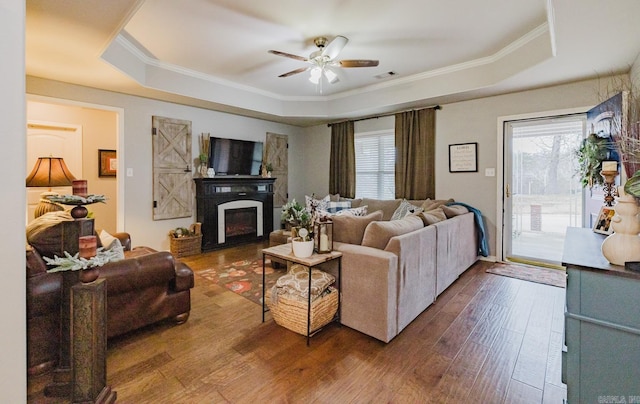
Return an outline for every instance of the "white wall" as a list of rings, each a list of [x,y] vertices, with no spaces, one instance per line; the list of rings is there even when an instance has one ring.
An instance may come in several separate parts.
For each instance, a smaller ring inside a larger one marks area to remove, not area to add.
[[[124,176],[124,230],[131,233],[133,245],[143,245],[162,250],[169,250],[168,231],[177,227],[188,227],[195,219],[195,201],[194,200],[194,217],[154,221],[152,214],[153,193],[152,170],[152,149],[151,128],[152,116],[160,116],[192,121],[192,153],[195,160],[199,152],[199,134],[205,132],[215,136],[251,140],[264,141],[267,132],[288,135],[290,144],[289,153],[289,163],[302,154],[297,136],[302,132],[298,127],[187,106],[105,91],[32,77],[27,77],[27,93],[124,109],[124,142],[119,147],[119,159],[123,159],[125,169],[133,169],[133,177]],[[296,172],[290,170],[290,180],[296,182]]]
[[[0,0],[0,54],[4,63],[0,63],[0,122],[0,138],[2,142],[0,149],[0,187],[2,191],[3,219],[0,228],[0,253],[3,258],[2,285],[3,290],[0,294],[0,316],[4,324],[0,333],[0,401],[4,403],[26,403],[26,299],[25,256],[24,252],[25,234],[24,219],[26,215],[25,181],[24,170],[26,163],[26,123],[24,83],[25,67],[24,59],[25,1]]]
[[[443,199],[452,197],[456,200],[470,204],[482,211],[488,230],[491,255],[496,254],[496,217],[499,204],[497,194],[502,185],[497,183],[499,177],[484,177],[485,168],[498,168],[498,137],[497,122],[500,117],[522,114],[538,113],[594,106],[599,102],[598,96],[606,87],[607,79],[592,80],[528,91],[444,105],[436,113],[436,199]],[[304,150],[315,150],[305,154],[306,177],[294,191],[296,196],[314,193],[322,196],[328,190],[328,169],[323,169],[324,164],[328,164],[328,157],[314,151],[328,152],[330,145],[330,129],[325,125],[305,129]],[[448,173],[448,144],[478,142],[478,173]],[[362,132],[389,129],[394,127],[393,117],[356,122],[356,132]]]

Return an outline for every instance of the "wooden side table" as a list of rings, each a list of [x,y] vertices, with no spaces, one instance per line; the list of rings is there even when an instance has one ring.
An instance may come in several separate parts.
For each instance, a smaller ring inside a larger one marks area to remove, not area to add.
[[[309,344],[310,336],[318,330],[311,330],[311,272],[313,268],[329,261],[338,259],[338,307],[337,314],[333,321],[340,321],[341,299],[341,261],[342,253],[337,251],[332,251],[328,253],[321,254],[315,253],[310,256],[305,258],[297,257],[293,254],[291,244],[283,244],[261,250],[263,254],[262,291],[262,322],[265,322],[265,313],[269,310],[266,308],[265,297],[266,280],[265,273],[265,264],[266,256],[275,257],[290,263],[296,263],[308,267],[309,271],[309,287],[307,311],[307,347]]]

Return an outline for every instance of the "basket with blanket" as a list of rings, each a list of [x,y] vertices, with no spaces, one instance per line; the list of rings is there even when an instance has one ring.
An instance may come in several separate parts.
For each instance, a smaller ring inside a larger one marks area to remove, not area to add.
[[[309,268],[301,265],[296,264],[291,266],[289,272],[278,279],[275,285],[266,294],[265,301],[271,312],[274,320],[277,324],[302,335],[307,335],[307,312],[309,293]],[[332,275],[317,269],[312,269],[311,280],[311,295],[310,332],[315,331],[332,321],[336,314],[339,302],[338,295],[339,291],[331,286],[336,280]]]

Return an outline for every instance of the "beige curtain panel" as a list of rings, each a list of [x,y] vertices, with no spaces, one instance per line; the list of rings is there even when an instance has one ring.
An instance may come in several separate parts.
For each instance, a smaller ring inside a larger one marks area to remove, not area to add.
[[[396,153],[395,176],[395,198],[418,199],[435,198],[435,108],[424,109],[404,112],[395,115],[395,139]]]
[[[355,198],[356,181],[354,134],[354,122],[352,121],[331,124],[331,143],[330,166],[330,173],[329,190],[331,194],[339,193],[342,197]]]

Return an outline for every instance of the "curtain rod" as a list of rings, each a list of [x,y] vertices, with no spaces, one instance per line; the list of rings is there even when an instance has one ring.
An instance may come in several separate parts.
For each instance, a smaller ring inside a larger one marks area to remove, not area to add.
[[[366,117],[350,120],[349,119],[335,122],[327,124],[328,128],[335,124],[351,121],[355,122],[372,119],[376,119],[389,116],[393,116],[397,114],[411,111],[415,111],[425,109],[432,109],[439,110],[443,108],[439,105],[435,105],[435,106],[416,108],[398,111],[396,112],[373,116]]]

